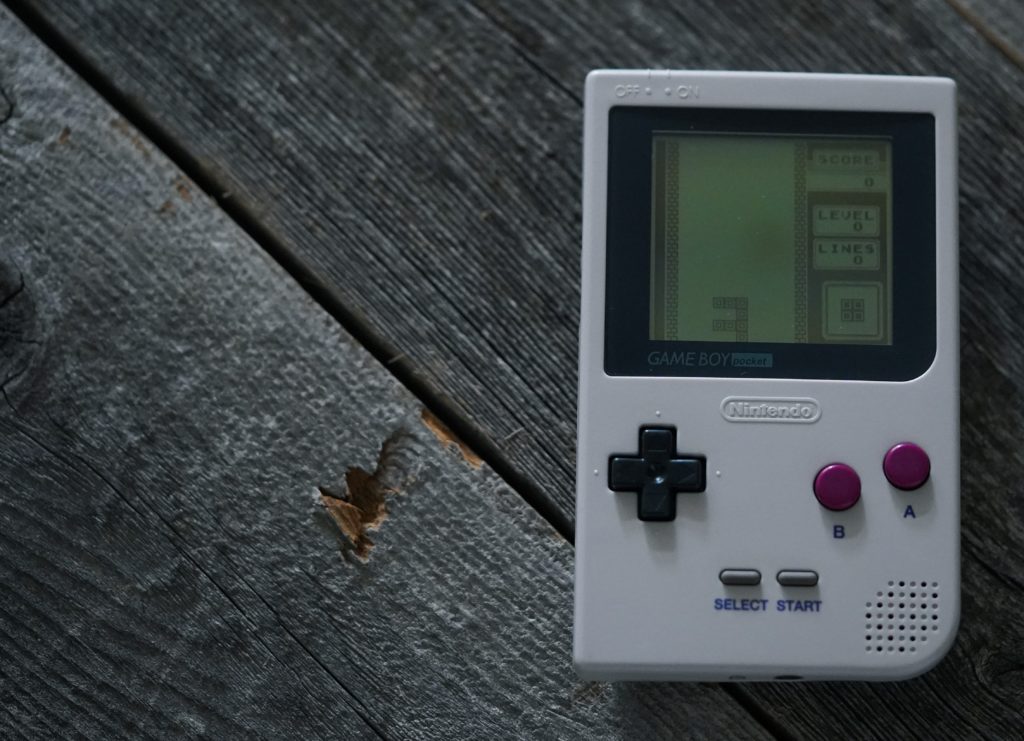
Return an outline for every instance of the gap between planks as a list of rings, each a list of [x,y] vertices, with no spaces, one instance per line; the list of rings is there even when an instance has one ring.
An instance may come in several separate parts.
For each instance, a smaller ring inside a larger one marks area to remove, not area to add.
[[[259,212],[233,195],[227,185],[214,170],[205,166],[142,106],[123,94],[112,80],[90,61],[36,9],[18,0],[4,0],[7,7],[49,48],[132,126],[144,136],[207,195],[252,239],[269,255],[329,314],[460,440],[493,470],[567,541],[574,544],[574,524],[537,485],[516,469],[497,443],[466,415],[458,404],[420,375],[415,364],[385,337],[374,329],[362,315],[347,305],[341,292],[323,279],[290,250],[284,240],[260,220]]]

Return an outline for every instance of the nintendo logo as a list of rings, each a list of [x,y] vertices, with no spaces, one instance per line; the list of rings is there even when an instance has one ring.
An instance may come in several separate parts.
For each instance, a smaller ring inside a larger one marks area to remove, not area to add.
[[[821,407],[817,400],[810,398],[745,397],[726,397],[721,404],[721,413],[726,420],[732,422],[814,423],[821,417]]]

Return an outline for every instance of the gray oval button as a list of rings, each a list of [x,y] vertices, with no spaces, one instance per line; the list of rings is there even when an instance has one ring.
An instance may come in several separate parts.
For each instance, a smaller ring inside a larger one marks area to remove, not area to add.
[[[781,586],[798,586],[807,587],[816,586],[819,578],[817,572],[810,570],[783,570],[778,572],[777,580]]]
[[[733,586],[738,585],[747,586],[751,586],[760,584],[761,578],[761,574],[758,570],[752,569],[723,569],[719,575],[720,580],[723,584]]]

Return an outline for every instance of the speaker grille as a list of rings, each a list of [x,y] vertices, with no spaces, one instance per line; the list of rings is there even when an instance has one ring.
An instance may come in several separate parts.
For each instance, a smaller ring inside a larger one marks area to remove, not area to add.
[[[940,627],[939,613],[940,593],[939,582],[923,580],[894,579],[887,582],[884,588],[876,592],[871,600],[866,602],[865,619],[865,651],[882,656],[911,653],[926,649],[929,640],[936,640]]]

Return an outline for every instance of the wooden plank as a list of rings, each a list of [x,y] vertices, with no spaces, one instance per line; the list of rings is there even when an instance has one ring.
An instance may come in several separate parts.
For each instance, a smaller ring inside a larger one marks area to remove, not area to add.
[[[661,687],[645,692],[576,682],[569,664],[572,547],[496,476],[459,445],[380,364],[359,346],[187,179],[3,10],[0,14],[0,86],[15,108],[0,130],[0,190],[6,198],[0,244],[0,378],[6,378],[0,424],[0,736],[456,738],[515,737],[620,738],[624,728],[642,737],[766,737],[761,727],[719,687]],[[360,541],[365,562],[338,523]]]
[[[953,8],[972,26],[1005,56],[1020,68],[1024,69],[1024,5],[1018,0],[947,0]]]
[[[112,11],[88,14],[82,4],[38,4],[68,48],[80,53],[177,143],[217,176],[276,232],[289,252],[336,285],[338,294],[409,355],[432,384],[455,399],[494,442],[525,426],[506,446],[513,465],[568,509],[568,448],[572,423],[579,119],[578,92],[585,70],[600,66],[817,70],[950,75],[961,79],[965,618],[953,656],[926,678],[899,685],[760,686],[750,689],[764,712],[800,736],[832,738],[839,728],[859,736],[946,735],[951,737],[1008,736],[1019,730],[1023,629],[1018,612],[1024,568],[1024,510],[1015,494],[1024,469],[1018,450],[1024,351],[1018,319],[1022,311],[1022,182],[1012,174],[1024,166],[1018,121],[1024,120],[1022,75],[939,0],[864,3],[704,2],[658,8],[612,3],[475,3],[440,9],[395,2],[367,8],[227,3],[208,10],[181,3],[153,4],[124,0]]]
[[[285,260],[296,259],[308,280],[322,287],[321,298],[364,340],[369,333],[391,348],[385,356],[406,383],[420,384],[433,409],[446,405],[482,432],[475,447],[568,524],[573,510],[575,360],[577,350],[579,222],[579,108],[545,82],[509,45],[494,42],[492,26],[472,8],[403,0],[395,3],[158,3],[91,12],[85,5],[40,6],[97,41],[82,49],[112,75],[118,64],[141,65],[132,83],[121,89],[146,106],[184,147],[199,171],[192,174],[211,179],[211,193],[230,192],[225,205],[258,222]],[[287,31],[267,48],[247,35],[261,28]],[[130,62],[107,43],[139,56]],[[152,92],[163,100],[150,110]]]

